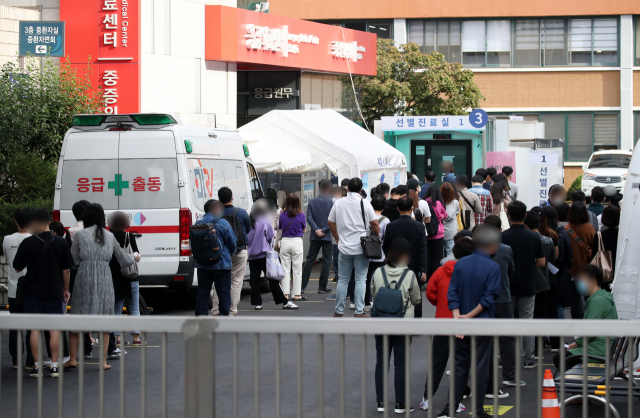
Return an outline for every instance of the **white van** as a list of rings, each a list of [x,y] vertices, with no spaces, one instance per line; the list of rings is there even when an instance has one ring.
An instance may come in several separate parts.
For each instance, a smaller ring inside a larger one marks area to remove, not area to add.
[[[182,125],[176,116],[161,114],[121,114],[117,115],[77,115],[73,117],[73,127],[66,133],[61,151],[55,188],[54,219],[60,220],[67,229],[76,222],[71,210],[74,203],[81,200],[102,204],[106,214],[118,210],[124,212],[131,218],[130,232],[141,234],[137,241],[142,258],[139,264],[139,279],[141,287],[179,287],[187,289],[198,284],[189,247],[189,226],[204,215],[204,203],[211,198],[217,199],[217,190],[224,186],[231,188],[234,196],[234,206],[249,210],[254,200],[263,196],[258,175],[238,131],[225,129]]]

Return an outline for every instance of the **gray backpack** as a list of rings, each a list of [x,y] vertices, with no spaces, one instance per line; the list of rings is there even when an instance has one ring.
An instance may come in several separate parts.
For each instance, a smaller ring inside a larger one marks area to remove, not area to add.
[[[410,270],[406,269],[402,274],[399,281],[393,281],[389,283],[384,266],[380,268],[385,285],[385,287],[379,289],[375,297],[371,314],[372,317],[392,317],[403,318],[407,309],[409,301],[403,304],[403,300],[401,288],[403,281]],[[395,287],[392,289],[390,284],[395,284]]]

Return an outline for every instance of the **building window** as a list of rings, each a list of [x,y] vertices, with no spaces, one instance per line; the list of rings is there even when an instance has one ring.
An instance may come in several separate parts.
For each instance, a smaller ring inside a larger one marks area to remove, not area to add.
[[[635,112],[635,135],[633,141],[634,146],[636,142],[640,137],[640,112]]]
[[[619,135],[618,118],[618,114],[594,114],[594,149],[598,150],[619,149],[619,143],[618,139]]]
[[[370,20],[368,21],[316,21],[319,23],[335,26],[340,26],[349,29],[366,32],[375,33],[379,39],[388,39],[392,38],[393,25],[391,20]]]
[[[408,40],[419,45],[423,53],[429,53],[435,50],[444,54],[447,62],[461,62],[454,52],[449,53],[452,47],[461,44],[462,64],[469,67],[500,66],[532,67],[568,65],[573,66],[618,66],[618,18],[577,18],[575,19],[535,19],[450,21],[444,20],[417,20],[408,22]],[[636,53],[636,62],[640,62],[640,54]],[[636,26],[636,37],[640,40],[640,35]]]
[[[636,66],[640,66],[640,17],[636,17],[634,26],[635,32],[635,56],[634,65]],[[636,137],[637,139],[637,134]]]

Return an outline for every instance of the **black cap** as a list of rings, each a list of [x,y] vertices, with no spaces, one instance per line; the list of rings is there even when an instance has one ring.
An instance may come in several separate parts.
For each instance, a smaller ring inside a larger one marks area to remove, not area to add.
[[[413,178],[411,178],[407,180],[406,186],[407,186],[409,190],[417,190],[420,186],[419,181]]]

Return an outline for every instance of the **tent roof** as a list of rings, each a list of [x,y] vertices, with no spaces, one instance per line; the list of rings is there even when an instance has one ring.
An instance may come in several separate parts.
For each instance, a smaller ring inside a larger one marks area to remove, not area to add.
[[[298,174],[318,171],[326,168],[335,173],[349,171],[353,175],[368,171],[388,169],[406,169],[406,160],[404,154],[369,132],[333,110],[274,110],[238,129],[249,147],[258,171],[267,172],[275,171],[285,173]]]

